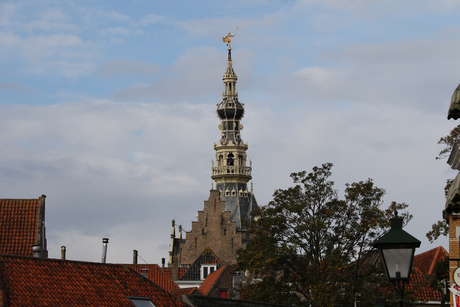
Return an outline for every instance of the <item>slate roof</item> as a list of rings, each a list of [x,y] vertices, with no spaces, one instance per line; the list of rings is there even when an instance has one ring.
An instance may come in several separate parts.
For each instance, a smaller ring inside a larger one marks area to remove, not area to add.
[[[0,199],[0,254],[24,256],[33,256],[33,251],[32,246],[41,244],[46,251],[46,243],[42,242],[40,236],[42,229],[42,221],[44,224],[44,201],[45,197],[43,194],[41,198],[35,199]]]
[[[146,273],[148,279],[165,290],[169,292],[173,290],[180,289],[180,287],[162,270],[158,264],[127,264],[126,266],[131,269],[140,274]]]
[[[184,306],[184,304],[167,292],[147,279],[123,265],[59,260],[30,257],[8,256],[0,256],[0,275],[1,285],[0,298],[4,306],[47,306],[51,307],[72,306],[76,307],[83,306],[134,306],[128,297],[142,297],[149,298],[158,307]]]
[[[188,295],[184,294],[183,297],[183,301],[188,305],[194,307],[237,307],[235,306],[242,307],[281,307],[285,306],[286,307],[290,305],[285,305],[273,304],[257,302],[242,300],[218,298],[203,296]]]
[[[211,274],[206,277],[206,278],[200,287],[199,290],[202,294],[206,296],[211,290],[222,274],[229,265],[228,263],[226,266],[223,266]]]
[[[223,264],[222,262],[212,250],[208,247],[207,246],[203,252],[193,263],[187,270],[179,279],[182,280],[200,280],[200,273],[201,265],[204,264],[215,264],[217,265],[217,269],[224,265]]]

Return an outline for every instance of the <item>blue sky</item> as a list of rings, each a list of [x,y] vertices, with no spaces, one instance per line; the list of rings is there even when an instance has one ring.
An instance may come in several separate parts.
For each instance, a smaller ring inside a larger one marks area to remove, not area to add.
[[[19,1],[0,1],[0,198],[33,198],[47,194],[46,220],[50,257],[60,257],[60,245],[67,245],[69,259],[100,261],[102,237],[110,237],[108,262],[130,262],[134,248],[150,263],[159,263],[168,251],[170,223],[173,218],[188,231],[209,194],[213,145],[220,137],[214,106],[221,100],[222,76],[226,67],[227,49],[221,38],[238,27],[233,43],[232,57],[238,80],[239,97],[246,107],[242,139],[249,144],[248,157],[253,161],[253,185],[259,204],[267,204],[275,189],[291,186],[289,174],[328,162],[334,163],[333,178],[341,192],[345,183],[373,178],[377,186],[386,189],[385,208],[392,200],[408,203],[414,218],[407,230],[422,241],[421,252],[442,244],[447,249],[447,239],[442,239],[430,246],[424,235],[441,216],[444,203],[443,189],[446,179],[456,176],[444,161],[436,161],[435,156],[443,148],[435,143],[457,124],[446,119],[451,95],[460,81],[458,54],[460,47],[459,4],[455,1],[316,1],[129,1]]]

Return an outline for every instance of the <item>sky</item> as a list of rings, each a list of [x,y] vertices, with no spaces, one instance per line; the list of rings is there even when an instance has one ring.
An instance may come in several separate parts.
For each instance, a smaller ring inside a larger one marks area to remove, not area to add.
[[[109,238],[107,263],[131,263],[133,250],[138,250],[141,263],[159,263],[168,256],[172,218],[188,232],[211,188],[211,165],[215,156],[214,145],[220,138],[215,106],[222,100],[222,76],[226,69],[227,49],[221,38],[230,32],[235,35],[232,44],[233,66],[238,77],[239,100],[245,104],[242,138],[248,145],[248,157],[252,162],[252,181],[258,205],[267,205],[276,189],[293,186],[290,174],[332,162],[332,178],[340,195],[348,183],[372,178],[376,186],[386,189],[383,209],[393,201],[407,203],[414,217],[405,230],[423,242],[417,253],[442,245],[448,250],[448,241],[443,237],[431,245],[424,236],[443,215],[445,181],[457,175],[445,161],[434,159],[443,147],[436,142],[459,123],[446,118],[452,93],[460,82],[460,30],[458,1],[442,0],[371,1],[367,0],[286,0],[184,1],[136,0],[126,1],[91,0],[67,1],[0,0],[0,198],[35,198],[46,194],[46,223],[49,257],[59,259],[61,246],[67,246],[67,259],[99,262],[101,258],[103,237]]]

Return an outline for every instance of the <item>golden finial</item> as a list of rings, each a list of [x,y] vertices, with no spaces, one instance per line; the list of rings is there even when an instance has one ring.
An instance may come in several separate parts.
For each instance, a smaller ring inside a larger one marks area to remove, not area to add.
[[[231,43],[232,39],[236,34],[238,27],[236,27],[235,34],[233,35],[231,35],[230,31],[227,36],[223,37],[222,38],[224,43],[227,43],[228,49],[231,50]]]

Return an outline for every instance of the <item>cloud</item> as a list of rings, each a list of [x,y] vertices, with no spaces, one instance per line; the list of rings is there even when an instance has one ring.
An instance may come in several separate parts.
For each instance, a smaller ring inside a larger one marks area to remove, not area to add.
[[[202,98],[208,94],[208,89],[213,88],[221,88],[221,76],[226,68],[222,64],[222,58],[226,59],[224,54],[211,48],[191,48],[180,57],[176,61],[172,66],[162,68],[158,75],[159,80],[149,84],[137,84],[130,88],[117,90],[113,95],[114,98],[126,101],[162,101],[166,103],[190,101],[197,102]],[[216,98],[221,100],[221,97]]]
[[[103,65],[99,68],[99,72],[101,75],[113,77],[120,76],[129,76],[148,77],[152,77],[158,74],[160,68],[158,65],[146,62],[140,61],[114,60],[109,60]]]
[[[17,83],[10,83],[0,82],[0,91],[3,90],[23,92],[27,92],[34,91],[34,89],[27,87]]]
[[[51,241],[57,240],[53,248],[55,258],[59,245],[66,245],[73,250],[86,242],[77,242],[74,248],[69,240],[102,235],[120,239],[124,236],[118,228],[128,227],[141,238],[147,239],[145,233],[155,232],[157,239],[169,235],[170,221],[176,214],[172,212],[189,212],[187,221],[196,215],[195,207],[182,208],[188,202],[194,202],[201,206],[210,184],[209,171],[213,155],[212,140],[218,138],[217,121],[210,106],[198,105],[163,106],[153,104],[119,103],[103,100],[86,100],[50,106],[0,106],[0,149],[0,193],[3,197],[22,198],[34,198],[42,194],[47,195],[47,232]],[[74,259],[91,260],[82,249]],[[69,234],[68,240],[59,239],[61,234]],[[203,192],[201,184],[203,180],[208,182]],[[156,251],[162,240],[157,244],[151,244]],[[183,173],[183,168],[193,171]]]

